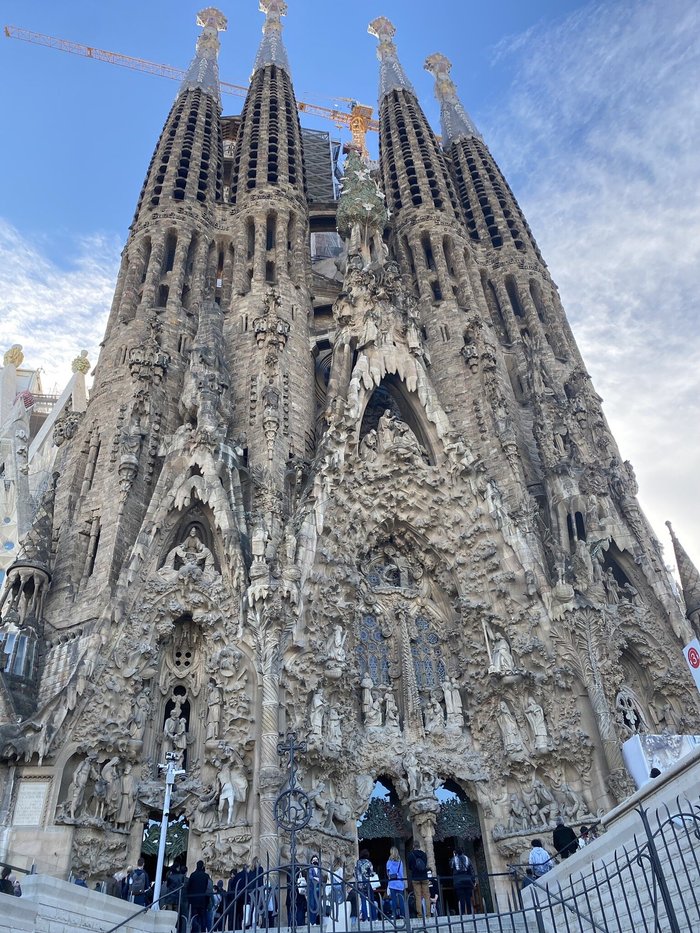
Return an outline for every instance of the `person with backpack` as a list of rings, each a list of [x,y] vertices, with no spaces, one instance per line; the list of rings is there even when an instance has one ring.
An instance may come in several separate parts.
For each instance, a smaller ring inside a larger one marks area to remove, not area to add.
[[[460,847],[454,850],[451,862],[454,886],[458,901],[458,910],[460,915],[471,915],[471,905],[476,878],[473,864]]]
[[[410,871],[415,901],[416,914],[425,917],[429,915],[430,895],[428,876],[428,859],[426,853],[421,849],[416,847],[408,855],[408,866]]]
[[[387,876],[388,880],[387,887],[391,901],[392,914],[394,919],[398,919],[406,917],[406,908],[404,895],[405,883],[405,876],[403,864],[397,847],[393,845],[390,850],[389,858],[386,865]]]
[[[133,871],[130,881],[130,892],[134,904],[141,906],[146,906],[146,895],[150,888],[150,878],[144,867],[145,863],[143,857],[138,859],[137,868]]]
[[[376,911],[371,884],[371,877],[374,871],[373,865],[369,858],[369,851],[364,849],[359,852],[359,859],[356,863],[354,872],[359,902],[359,911],[361,920],[376,919]]]

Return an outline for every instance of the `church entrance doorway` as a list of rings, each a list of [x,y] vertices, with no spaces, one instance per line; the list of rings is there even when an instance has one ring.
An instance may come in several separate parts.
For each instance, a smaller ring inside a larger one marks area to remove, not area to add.
[[[397,846],[405,867],[407,851],[406,843],[411,837],[411,826],[405,809],[401,803],[391,778],[381,774],[377,779],[366,811],[357,824],[359,851],[366,850],[377,876],[375,895],[377,902],[383,902],[387,894],[387,878],[386,865],[391,847]]]
[[[452,879],[452,857],[456,849],[460,849],[472,862],[478,879],[473,898],[473,908],[477,912],[493,908],[477,806],[456,782],[449,780],[434,792],[440,803],[434,838],[434,850],[436,869],[440,881],[441,895],[440,914],[446,914],[448,910],[452,914],[457,913],[457,902]]]

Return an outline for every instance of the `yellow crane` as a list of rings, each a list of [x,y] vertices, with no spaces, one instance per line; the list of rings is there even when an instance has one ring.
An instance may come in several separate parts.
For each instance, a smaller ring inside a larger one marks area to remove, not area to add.
[[[174,80],[182,80],[185,74],[184,70],[166,64],[162,64],[90,46],[74,41],[51,36],[20,27],[4,25],[4,33],[7,38],[17,39],[50,48]],[[379,124],[373,117],[373,109],[348,98],[341,98],[351,106],[349,112],[302,101],[297,102],[298,111],[329,120],[339,127],[347,127],[351,134],[353,143],[366,155],[366,135],[368,131],[378,132]],[[220,81],[222,93],[245,98],[249,87]]]

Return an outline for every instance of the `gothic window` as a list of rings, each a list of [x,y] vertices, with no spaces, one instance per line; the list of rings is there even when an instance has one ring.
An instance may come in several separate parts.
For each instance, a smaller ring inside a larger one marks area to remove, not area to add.
[[[411,650],[413,658],[417,686],[419,690],[437,688],[446,678],[446,671],[440,638],[433,628],[429,619],[424,616],[418,616],[415,620],[415,625],[411,640]]]
[[[378,619],[374,616],[367,614],[360,619],[359,637],[356,649],[358,664],[361,677],[368,673],[375,685],[390,684],[389,667],[389,642],[383,633]]]
[[[619,725],[630,735],[647,732],[648,728],[646,720],[637,696],[629,687],[623,686],[617,695],[615,704],[616,716]]]

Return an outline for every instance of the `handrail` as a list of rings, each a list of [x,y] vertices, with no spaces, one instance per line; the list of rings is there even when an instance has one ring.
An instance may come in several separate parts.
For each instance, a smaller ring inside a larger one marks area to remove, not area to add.
[[[186,886],[187,882],[185,882],[177,888],[163,893],[158,899],[150,904],[143,907],[137,912],[123,920],[115,926],[106,931],[106,933],[114,933],[119,929],[132,921],[137,917],[148,911],[153,909],[153,904],[159,904],[163,899],[172,897],[172,895],[182,891]]]

